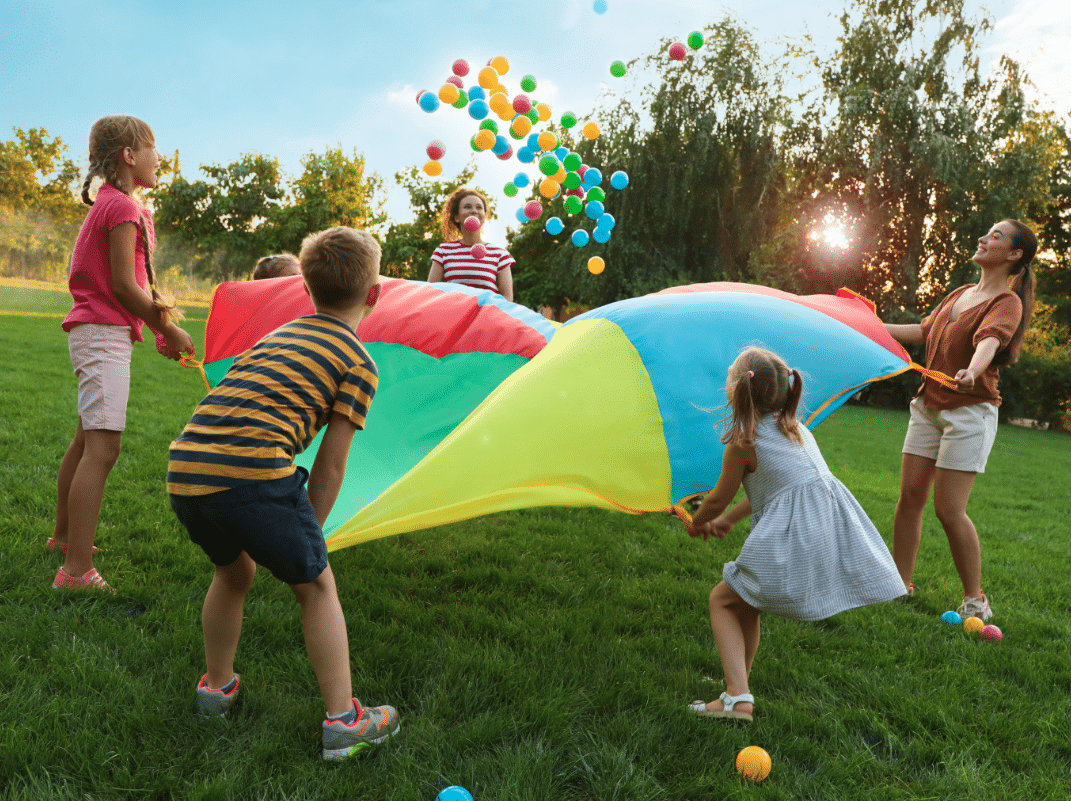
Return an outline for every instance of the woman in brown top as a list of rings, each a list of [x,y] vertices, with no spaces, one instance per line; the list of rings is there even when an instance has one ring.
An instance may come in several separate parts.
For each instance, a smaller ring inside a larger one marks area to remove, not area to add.
[[[927,367],[954,377],[957,386],[953,391],[926,377],[911,406],[911,416],[903,450],[900,494],[894,518],[893,557],[909,595],[913,592],[912,577],[920,541],[923,511],[933,487],[935,511],[947,537],[965,595],[959,614],[987,619],[993,614],[981,586],[981,556],[978,532],[965,510],[977,474],[983,471],[997,431],[998,368],[1016,361],[1033,310],[1034,278],[1030,265],[1039,246],[1034,231],[1016,220],[1002,220],[980,239],[972,261],[981,268],[979,283],[962,286],[950,292],[920,324],[885,324],[890,334],[902,343],[925,343]]]

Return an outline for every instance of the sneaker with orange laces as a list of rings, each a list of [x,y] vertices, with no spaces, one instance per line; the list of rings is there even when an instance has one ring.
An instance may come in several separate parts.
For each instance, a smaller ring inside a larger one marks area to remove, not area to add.
[[[965,597],[962,604],[957,611],[964,620],[973,616],[985,621],[992,617],[992,611],[989,601],[983,591],[980,596],[973,598]]]
[[[212,717],[225,716],[237,699],[240,682],[240,676],[235,673],[232,680],[219,689],[213,689],[208,686],[206,673],[199,681],[196,692],[198,714],[202,717],[208,718]]]
[[[97,590],[109,592],[114,595],[116,591],[103,579],[94,567],[81,576],[70,576],[61,565],[58,570],[52,585],[54,589],[77,590]]]
[[[353,699],[357,715],[353,722],[347,723],[337,719],[326,719],[323,723],[323,747],[322,756],[324,760],[341,760],[383,742],[398,731],[400,727],[397,711],[392,706],[363,707],[357,699]]]

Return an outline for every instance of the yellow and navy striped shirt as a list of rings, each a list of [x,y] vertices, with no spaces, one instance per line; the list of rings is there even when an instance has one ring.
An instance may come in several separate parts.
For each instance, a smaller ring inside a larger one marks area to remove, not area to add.
[[[361,430],[378,383],[377,367],[353,330],[336,318],[315,313],[278,328],[236,359],[225,376],[200,403],[180,436],[171,444],[167,480],[168,493],[176,495],[207,495],[250,483],[284,478],[294,473],[294,456],[304,450],[334,413],[345,416]]]

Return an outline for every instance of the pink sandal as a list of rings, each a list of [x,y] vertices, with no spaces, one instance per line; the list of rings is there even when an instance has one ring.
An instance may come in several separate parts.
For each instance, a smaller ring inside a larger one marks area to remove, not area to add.
[[[67,555],[69,546],[67,542],[59,542],[55,541],[54,537],[49,537],[46,544],[49,551],[55,552],[57,547],[61,550],[62,554]],[[98,548],[93,545],[92,550],[93,554],[98,552]]]
[[[52,585],[54,589],[75,590],[85,589],[106,591],[116,595],[116,590],[109,585],[100,575],[94,567],[81,576],[75,577],[68,574],[62,566],[58,570]]]

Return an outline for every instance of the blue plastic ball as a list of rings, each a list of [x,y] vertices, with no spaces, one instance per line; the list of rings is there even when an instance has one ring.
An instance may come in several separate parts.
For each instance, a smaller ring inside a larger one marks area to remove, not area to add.
[[[522,163],[528,164],[533,162],[536,154],[528,146],[523,146],[517,149],[517,159]]]
[[[605,14],[608,8],[607,0],[594,0],[593,9],[596,14]]]
[[[485,100],[480,99],[470,101],[468,108],[468,112],[471,118],[478,120],[484,119],[489,114],[489,107]]]
[[[522,223],[527,223],[528,219],[524,212],[523,207],[517,210],[516,215],[517,219]]]
[[[621,190],[628,186],[629,180],[628,175],[622,171],[616,171],[611,175],[610,182],[611,185],[614,189]]]
[[[503,135],[499,134],[496,139],[496,143],[492,148],[492,152],[496,155],[501,155],[507,152],[510,148],[510,144],[507,138]]]
[[[576,229],[571,236],[572,244],[577,247],[583,247],[587,245],[590,239],[588,232],[583,229]]]
[[[602,228],[608,231],[612,230],[616,224],[616,220],[611,213],[604,213],[596,222],[597,227]]]
[[[598,220],[605,212],[604,206],[602,202],[595,200],[587,203],[585,207],[585,213],[588,218],[594,220]]]
[[[564,146],[560,146],[554,151],[556,156],[559,160],[564,162],[564,159],[568,156],[570,152],[568,148]]]
[[[612,232],[608,229],[597,227],[592,234],[592,239],[599,244],[604,244],[609,241]]]
[[[529,185],[530,179],[526,173],[522,172],[518,172],[513,179],[513,183],[519,188],[523,188]],[[519,150],[518,155],[519,157]]]
[[[603,177],[601,172],[599,169],[592,167],[585,172],[583,178],[583,183],[589,187],[598,186],[602,181]]]
[[[486,90],[481,86],[477,84],[469,88],[468,93],[470,101],[477,100],[487,100]]]
[[[538,139],[539,133],[531,133],[528,137],[527,146],[534,151],[541,152],[542,148],[539,146]]]
[[[443,789],[437,796],[435,801],[473,801],[473,796],[464,788],[460,786],[450,786]]]
[[[421,108],[426,112],[430,113],[435,111],[440,107],[441,102],[435,93],[428,91],[424,91],[419,96],[418,101]]]
[[[545,227],[547,232],[552,235],[556,235],[561,234],[564,229],[564,224],[562,220],[556,216],[548,219]]]
[[[955,626],[962,624],[962,617],[955,611],[949,610],[941,615],[941,620],[948,625]]]

